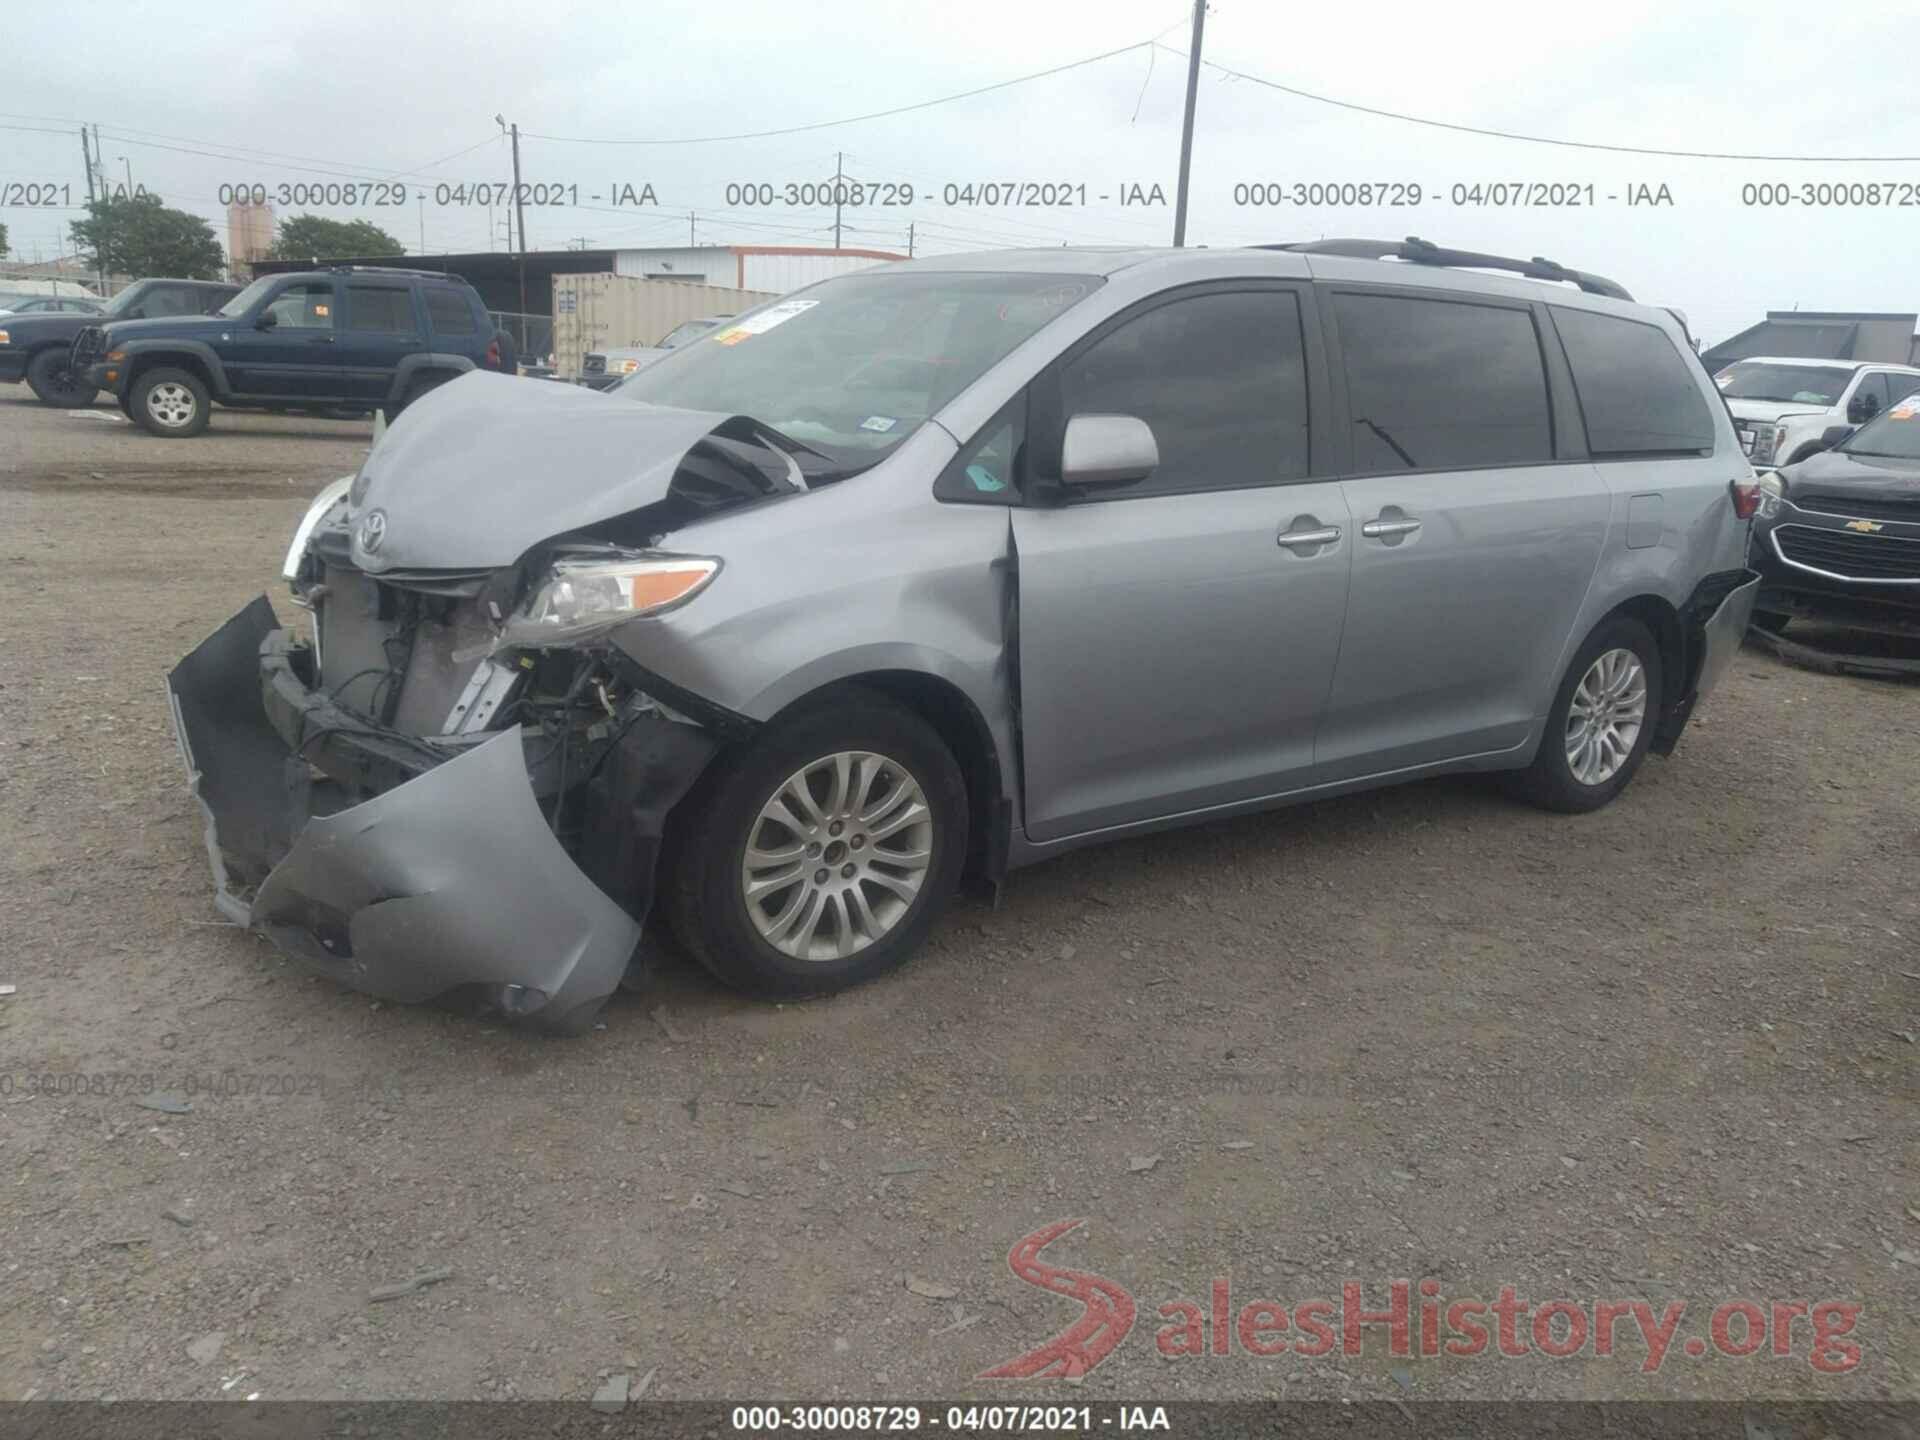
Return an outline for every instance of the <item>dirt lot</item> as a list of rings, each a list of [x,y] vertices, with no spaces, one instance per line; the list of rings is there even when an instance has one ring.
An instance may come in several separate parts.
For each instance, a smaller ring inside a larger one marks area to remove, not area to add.
[[[199,441],[159,442],[107,410],[69,417],[0,386],[0,981],[18,989],[0,1002],[0,1396],[587,1397],[610,1371],[665,1397],[1400,1397],[1920,1395],[1920,1187],[1915,1072],[1920,1056],[1920,687],[1815,675],[1745,653],[1669,761],[1652,760],[1617,806],[1581,820],[1530,812],[1482,782],[1438,782],[1084,852],[1015,876],[1001,909],[960,903],[915,964],[862,992],[804,1006],[745,1003],[685,967],[615,1001],[593,1036],[555,1042],[429,1009],[386,1007],[291,971],[265,942],[220,923],[164,711],[163,669],[275,577],[289,530],[318,485],[355,465],[368,426],[222,414]],[[1443,1306],[1460,1297],[1687,1302],[1659,1371],[1625,1319],[1613,1358],[1393,1358],[1377,1326],[1359,1356],[1231,1353],[1162,1358],[1154,1340],[1175,1300],[1212,1315],[1214,1277],[1230,1277],[1231,1302],[1339,1300],[1346,1280],[1383,1310],[1392,1279],[1435,1280]],[[1081,1388],[974,1377],[1054,1336],[1081,1308],[1009,1274],[1008,1249],[1032,1230],[1079,1217],[1044,1259],[1096,1272],[1132,1294],[1139,1320]],[[1687,1354],[1717,1304],[1740,1299],[1858,1303],[1859,1365],[1834,1376],[1812,1369],[1809,1321],[1788,1328],[1789,1355]],[[452,1277],[385,1303],[370,1291],[437,1269]],[[153,1090],[189,1095],[190,1114],[143,1108]]]

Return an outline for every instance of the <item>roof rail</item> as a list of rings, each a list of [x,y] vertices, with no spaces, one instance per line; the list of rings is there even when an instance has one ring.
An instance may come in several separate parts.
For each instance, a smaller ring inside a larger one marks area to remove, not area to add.
[[[402,276],[459,281],[465,278],[454,272],[429,270],[417,268],[376,266],[349,264],[339,264],[319,267],[334,273],[349,273],[382,276]]]
[[[1605,277],[1567,268],[1542,256],[1524,260],[1440,247],[1412,235],[1400,242],[1357,239],[1336,239],[1263,245],[1254,248],[1370,259],[1395,259],[1432,266],[1503,270],[1538,280],[1576,284],[1584,292],[1630,301],[1634,298],[1624,287]]]

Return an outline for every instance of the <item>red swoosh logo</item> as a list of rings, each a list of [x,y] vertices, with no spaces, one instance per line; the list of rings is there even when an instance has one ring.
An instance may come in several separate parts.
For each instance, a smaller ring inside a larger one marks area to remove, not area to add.
[[[1104,1360],[1125,1338],[1133,1326],[1137,1310],[1132,1296],[1116,1283],[1088,1272],[1047,1264],[1039,1256],[1050,1243],[1084,1224],[1083,1218],[1053,1223],[1024,1237],[1009,1251],[1008,1266],[1016,1277],[1033,1286],[1081,1303],[1084,1308],[1082,1316],[1050,1341],[983,1372],[975,1378],[1070,1378],[1083,1376]]]

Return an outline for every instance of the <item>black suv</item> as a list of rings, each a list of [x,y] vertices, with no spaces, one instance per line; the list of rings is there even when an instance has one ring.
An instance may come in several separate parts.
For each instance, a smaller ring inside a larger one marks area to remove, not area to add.
[[[18,383],[24,379],[41,402],[61,408],[81,408],[93,403],[98,390],[69,368],[72,343],[84,328],[142,319],[197,317],[217,310],[238,293],[239,286],[226,283],[150,277],[135,282],[118,292],[100,314],[34,311],[0,316],[0,381]]]
[[[195,436],[207,427],[212,401],[231,407],[353,416],[382,408],[395,413],[427,390],[476,367],[515,373],[508,340],[495,330],[478,292],[460,277],[439,272],[346,266],[261,277],[205,318],[116,322],[82,329],[72,348],[73,373],[115,394],[126,414],[153,434],[169,437]]]

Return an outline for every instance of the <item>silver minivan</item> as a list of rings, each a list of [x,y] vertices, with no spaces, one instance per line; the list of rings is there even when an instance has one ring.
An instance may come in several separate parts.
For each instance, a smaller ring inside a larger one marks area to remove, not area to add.
[[[434,391],[377,438],[361,471],[324,491],[298,528],[285,571],[311,622],[284,627],[264,596],[231,619],[170,675],[175,727],[204,813],[219,906],[311,969],[394,1000],[459,997],[563,1031],[585,1026],[664,929],[723,980],[766,996],[824,993],[877,975],[915,950],[951,894],[1087,843],[1447,772],[1504,771],[1536,803],[1574,813],[1612,801],[1651,752],[1666,754],[1740,640],[1756,593],[1744,552],[1759,493],[1724,406],[1671,311],[1634,304],[1615,283],[1555,265],[1398,244],[1338,241],[1267,249],[1034,251],[939,257],[838,277],[738,317],[603,394],[476,373]]]

